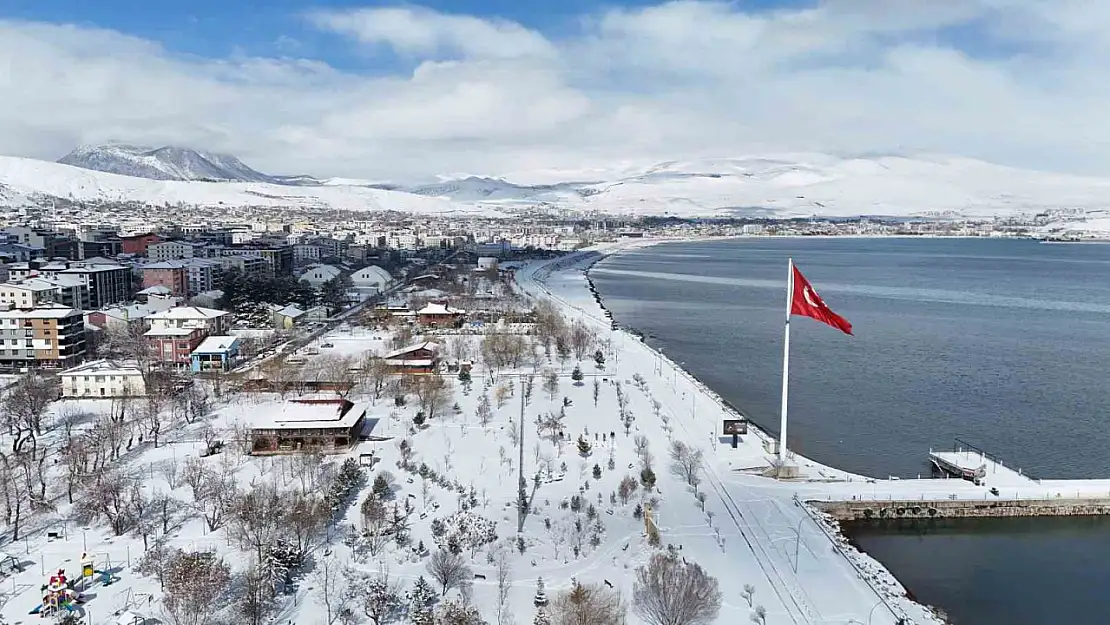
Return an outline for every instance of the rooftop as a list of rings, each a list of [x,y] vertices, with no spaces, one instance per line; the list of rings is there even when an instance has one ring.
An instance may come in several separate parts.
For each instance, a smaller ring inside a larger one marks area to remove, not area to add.
[[[151,315],[152,319],[182,320],[197,319],[212,319],[227,315],[228,313],[220,310],[191,306],[183,306],[174,308]]]
[[[234,336],[209,336],[192,352],[193,354],[202,353],[212,353],[221,354],[226,352],[234,346],[238,338]]]
[[[346,399],[331,398],[327,399],[295,399],[281,403],[277,415],[270,418],[260,417],[255,423],[255,429],[350,428],[367,413],[370,404],[366,403],[355,404]]]
[[[141,375],[142,371],[135,361],[112,361],[103,359],[85,363],[62,372],[59,376],[90,375]]]

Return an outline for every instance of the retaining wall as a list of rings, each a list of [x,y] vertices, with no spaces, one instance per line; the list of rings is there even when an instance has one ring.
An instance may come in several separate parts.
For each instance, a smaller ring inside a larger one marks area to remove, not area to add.
[[[832,502],[812,501],[806,502],[840,521],[851,521],[881,519],[976,518],[1038,516],[1085,516],[1110,515],[1110,499],[1034,499],[1008,500],[993,499],[989,500],[891,501],[850,501]]]

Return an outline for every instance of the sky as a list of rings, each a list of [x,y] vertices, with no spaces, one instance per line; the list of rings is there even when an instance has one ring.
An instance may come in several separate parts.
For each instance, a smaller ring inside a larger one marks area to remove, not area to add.
[[[231,153],[263,172],[403,181],[462,174],[526,177],[531,172],[606,170],[633,164],[793,152],[822,152],[850,157],[880,154],[949,154],[1028,168],[1110,176],[1110,63],[1110,3],[1091,0],[875,0],[622,1],[446,0],[402,4],[346,0],[97,0],[2,0],[0,4],[0,154],[54,160],[79,145],[118,141],[155,146],[171,144]]]

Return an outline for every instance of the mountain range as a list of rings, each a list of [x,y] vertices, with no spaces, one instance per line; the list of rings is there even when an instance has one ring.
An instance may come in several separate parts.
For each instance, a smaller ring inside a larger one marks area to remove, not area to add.
[[[1107,229],[1093,224],[1110,223],[1110,179],[1021,170],[964,158],[931,155],[848,158],[812,153],[674,161],[585,172],[525,172],[508,178],[461,176],[420,184],[382,183],[350,179],[271,175],[254,170],[234,156],[172,146],[157,148],[114,144],[79,148],[56,163],[16,157],[0,157],[0,205],[15,206],[58,198],[78,201],[103,200],[202,206],[261,206],[503,216],[524,211],[547,210],[584,214],[616,214],[640,216],[835,217],[867,216],[886,217],[920,216],[941,218],[1027,216],[1049,211],[1063,215],[1079,229]],[[528,184],[521,180],[542,180],[543,184]]]

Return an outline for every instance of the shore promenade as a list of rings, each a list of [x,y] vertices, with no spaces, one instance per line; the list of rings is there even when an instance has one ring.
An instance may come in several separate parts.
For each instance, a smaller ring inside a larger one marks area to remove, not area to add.
[[[931,609],[909,600],[904,589],[884,567],[846,542],[835,519],[960,516],[1014,516],[1020,514],[1099,514],[1110,511],[1110,480],[1036,480],[975,453],[935,452],[956,464],[984,471],[979,484],[963,479],[881,479],[847,473],[800,456],[791,458],[800,471],[796,480],[771,479],[772,437],[753,426],[735,449],[721,431],[724,419],[741,418],[709,389],[663,355],[626,331],[616,329],[593,293],[585,271],[595,262],[609,254],[664,241],[636,240],[580,251],[555,260],[528,264],[519,270],[516,278],[526,293],[558,303],[567,315],[593,325],[611,344],[621,377],[642,376],[660,404],[666,435],[702,449],[706,457],[704,489],[714,506],[720,537],[745,543],[784,615],[774,623],[895,625],[899,623],[940,623]],[[932,450],[922,450],[923,463]]]

